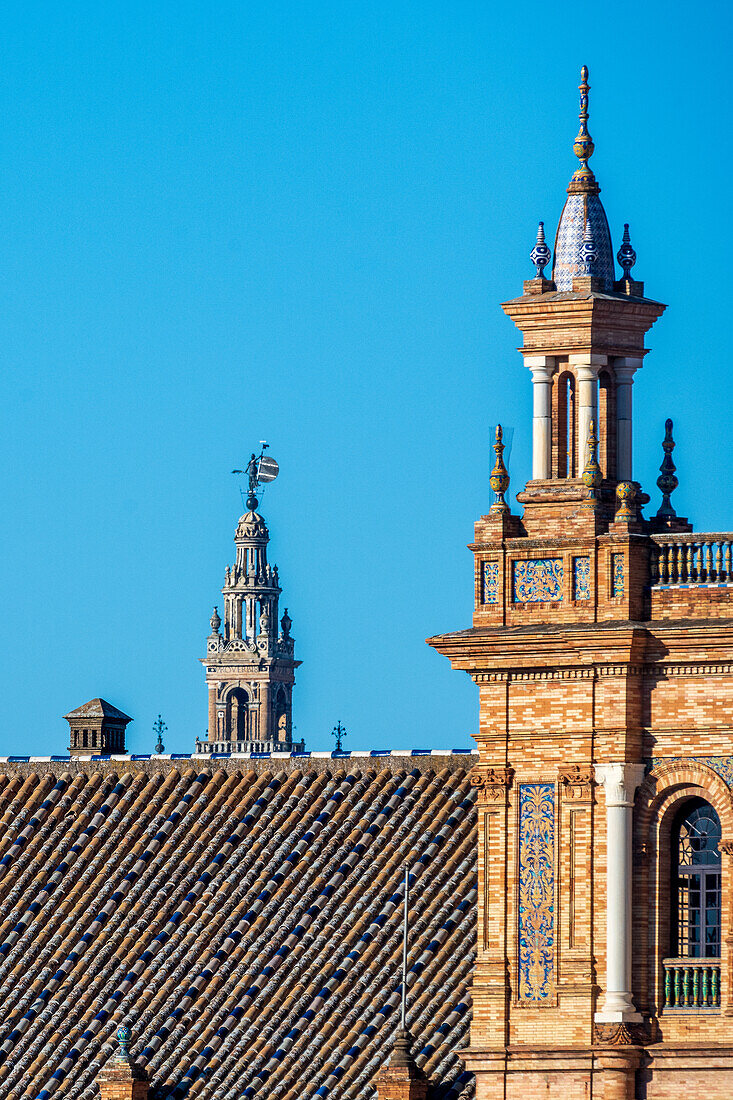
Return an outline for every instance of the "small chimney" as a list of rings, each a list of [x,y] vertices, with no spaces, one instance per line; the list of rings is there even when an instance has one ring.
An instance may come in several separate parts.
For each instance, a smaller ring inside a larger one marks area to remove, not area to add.
[[[128,1047],[131,1035],[129,1028],[122,1026],[115,1032],[120,1049],[98,1074],[97,1083],[99,1088],[100,1100],[148,1100],[149,1094],[148,1074],[130,1058]]]
[[[70,727],[70,742],[68,752],[73,756],[85,755],[114,754],[124,755],[126,751],[125,744],[125,732],[127,724],[133,720],[114,706],[101,698],[96,698],[64,716]]]
[[[429,1082],[416,1065],[411,1055],[411,1038],[407,1029],[399,1028],[396,1033],[392,1054],[388,1062],[377,1074],[374,1081],[377,1092],[378,1100],[425,1100]]]

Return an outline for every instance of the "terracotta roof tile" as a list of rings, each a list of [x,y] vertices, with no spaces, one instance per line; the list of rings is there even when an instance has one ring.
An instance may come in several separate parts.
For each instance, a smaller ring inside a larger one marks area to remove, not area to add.
[[[466,1045],[470,1019],[469,984],[475,934],[475,797],[466,777],[472,760],[457,755],[394,756],[289,760],[185,759],[7,763],[0,784],[0,977],[5,1005],[0,1030],[0,1098],[93,1100],[97,1073],[112,1053],[113,1030],[124,1020],[133,1030],[132,1054],[150,1072],[152,1100],[240,1100],[244,1098],[374,1098],[373,1077],[388,1056],[398,1013],[402,873],[406,863],[412,868],[409,1018],[418,1062],[431,1080],[433,1097],[472,1097],[473,1084],[455,1053]]]

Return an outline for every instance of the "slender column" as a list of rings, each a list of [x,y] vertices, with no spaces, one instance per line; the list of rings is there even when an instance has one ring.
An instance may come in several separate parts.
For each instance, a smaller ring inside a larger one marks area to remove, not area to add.
[[[581,476],[586,464],[587,454],[587,443],[592,419],[598,428],[598,375],[601,368],[607,364],[607,356],[587,353],[583,355],[571,355],[569,359],[570,365],[574,369],[577,381],[577,477]]]
[[[217,716],[216,699],[217,692],[215,684],[210,684],[208,691],[208,736],[209,740],[215,740],[217,732]]]
[[[617,476],[619,481],[633,481],[632,472],[632,394],[633,374],[642,364],[641,358],[617,358],[613,363],[616,382],[617,451]]]
[[[242,598],[238,596],[235,599],[235,622],[234,633],[236,638],[242,638]]]
[[[596,1021],[603,1023],[626,1022],[639,1022],[642,1018],[634,1006],[631,993],[632,931],[632,822],[634,793],[644,777],[644,766],[640,764],[614,763],[595,766],[595,779],[604,787],[606,800],[607,844],[606,915],[606,985],[604,1002],[600,1011],[595,1014]]]
[[[263,740],[269,740],[273,739],[272,720],[271,686],[269,682],[262,682],[260,686],[259,723],[259,737]]]
[[[533,390],[533,462],[532,475],[533,479],[549,479],[551,475],[551,449],[552,435],[551,412],[551,381],[555,366],[555,358],[544,356],[525,356],[525,363],[532,372]]]

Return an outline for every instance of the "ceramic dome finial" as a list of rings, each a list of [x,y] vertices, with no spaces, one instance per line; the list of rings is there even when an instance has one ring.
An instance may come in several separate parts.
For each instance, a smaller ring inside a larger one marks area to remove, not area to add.
[[[594,151],[594,143],[588,129],[589,107],[589,98],[588,69],[586,65],[581,68],[581,82],[579,86],[580,97],[579,106],[579,117],[580,123],[579,130],[574,142],[573,151],[580,161],[580,165],[574,173],[571,182],[579,190],[594,190],[597,186],[593,172],[588,166],[588,162]]]
[[[617,254],[617,259],[619,264],[623,270],[623,280],[630,280],[630,274],[631,268],[635,265],[637,257],[630,240],[629,225],[627,222],[624,226],[624,230],[622,243]]]
[[[550,263],[551,257],[551,251],[545,241],[544,226],[544,222],[540,220],[538,228],[536,242],[530,254],[531,263],[536,267],[536,278],[544,278],[544,268]]]

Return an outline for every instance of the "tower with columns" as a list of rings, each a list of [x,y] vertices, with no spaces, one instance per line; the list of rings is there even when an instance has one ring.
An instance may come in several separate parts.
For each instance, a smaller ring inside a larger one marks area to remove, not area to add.
[[[685,1095],[733,1096],[733,533],[696,534],[670,503],[676,484],[671,420],[665,423],[658,512],[646,519],[642,510],[648,502],[632,467],[632,386],[645,358],[645,336],[664,310],[631,274],[636,258],[626,225],[617,257],[622,274],[617,275],[608,225],[589,160],[594,148],[588,129],[588,72],[583,68],[580,87],[580,131],[573,147],[579,164],[571,179],[551,255],[542,222],[531,258],[537,272],[503,308],[521,332],[533,394],[533,475],[517,498],[523,514],[513,515],[505,498],[509,482],[499,428],[491,480],[494,502],[476,524],[473,544],[475,608],[472,627],[428,640],[479,686],[478,762],[472,774],[478,797],[479,900],[471,1043],[463,1058],[476,1077],[477,1100],[530,1100],[561,1095],[568,1100],[668,1100]]]
[[[223,622],[216,607],[210,620],[211,632],[207,639],[207,655],[201,660],[205,668],[209,702],[207,738],[196,742],[196,752],[304,751],[304,743],[292,741],[292,700],[295,669],[302,663],[294,658],[294,640],[291,632],[292,622],[287,607],[279,618],[279,600],[281,593],[278,568],[267,561],[268,528],[257,508],[259,503],[255,494],[251,483],[246,513],[239,519],[235,535],[236,555],[234,563],[226,567],[223,591]]]

